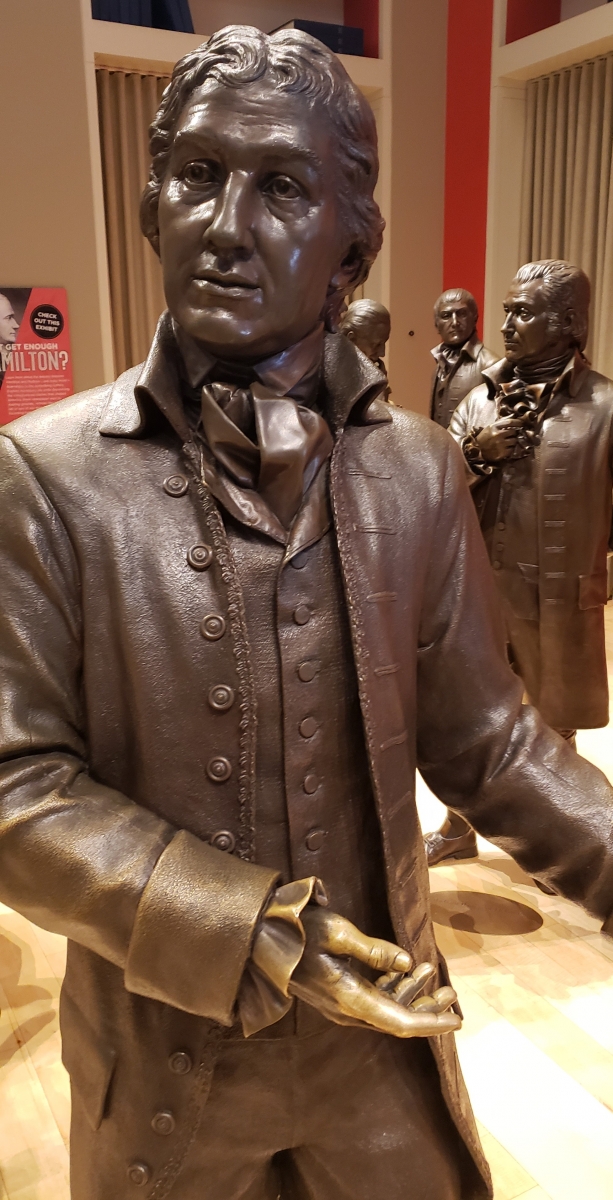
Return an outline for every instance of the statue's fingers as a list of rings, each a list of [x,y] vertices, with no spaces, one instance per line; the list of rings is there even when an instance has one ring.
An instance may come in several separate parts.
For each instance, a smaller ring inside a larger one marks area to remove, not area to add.
[[[392,943],[366,935],[345,919],[335,914],[333,919],[327,921],[326,951],[337,955],[354,957],[377,972],[397,971],[403,973],[410,971],[412,964],[411,956],[400,947]]]
[[[346,996],[341,1003],[343,1011],[354,1019],[362,1020],[372,1028],[392,1036],[407,1038],[415,1036],[429,1037],[459,1029],[461,1025],[460,1018],[453,1013],[416,1012],[403,1006],[371,986],[366,985],[362,988],[355,989]]]
[[[401,977],[393,991],[392,995],[396,1002],[406,1006],[412,1003],[426,985],[436,974],[436,967],[429,963],[422,963],[417,966],[411,975]]]

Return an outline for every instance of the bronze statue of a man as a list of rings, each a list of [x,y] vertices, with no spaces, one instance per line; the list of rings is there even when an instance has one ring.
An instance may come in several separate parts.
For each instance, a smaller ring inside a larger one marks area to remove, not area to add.
[[[304,34],[229,27],[178,63],[151,131],[152,170],[142,209],[143,228],[161,257],[167,303],[146,362],[108,385],[19,419],[0,438],[0,633],[4,702],[0,714],[0,899],[70,941],[62,1004],[63,1055],[72,1082],[72,1193],[74,1199],[287,1200],[307,1195],[314,1200],[479,1200],[492,1192],[450,1032],[460,1024],[429,916],[428,879],[414,797],[416,764],[434,791],[541,878],[613,926],[613,794],[606,779],[545,726],[507,663],[491,573],[456,444],[431,422],[378,400],[383,376],[335,327],[344,298],[363,281],[381,243],[375,126],[371,111],[333,54]]]
[[[464,289],[448,289],[437,299],[434,309],[434,319],[441,341],[431,352],[436,363],[432,384],[430,416],[435,421],[447,429],[456,407],[472,389],[482,382],[484,368],[493,365],[496,357],[486,349],[479,337],[476,328],[479,316],[477,304],[472,294]]]
[[[368,299],[361,299],[353,302],[348,306],[339,323],[339,332],[345,335],[387,378],[387,371],[383,360],[391,332],[391,319],[388,309],[379,302]],[[387,382],[380,396],[390,403],[391,390]]]
[[[460,405],[452,417],[450,431],[463,450],[481,526],[502,599],[510,657],[525,686],[528,697],[548,723],[574,746],[576,729],[607,726],[609,715],[604,616],[607,593],[607,550],[611,527],[613,438],[613,382],[591,370],[583,354],[587,339],[590,285],[583,271],[562,261],[548,260],[523,265],[512,283],[504,304],[505,359],[484,371],[484,381]],[[460,813],[451,813],[441,830],[425,838],[429,864],[476,853],[476,837]]]

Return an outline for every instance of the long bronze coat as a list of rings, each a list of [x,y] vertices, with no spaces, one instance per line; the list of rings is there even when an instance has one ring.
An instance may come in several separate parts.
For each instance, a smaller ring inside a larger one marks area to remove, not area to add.
[[[511,644],[520,664],[525,659],[528,692],[546,721],[558,730],[606,726],[609,716],[603,609],[607,601],[607,550],[611,527],[613,476],[613,382],[582,364],[566,371],[562,385],[548,404],[539,445],[533,455],[506,463],[487,480],[472,478],[475,499],[507,617]],[[509,377],[510,368],[504,360],[485,371],[485,382],[464,399],[452,417],[449,431],[459,443],[471,428],[488,427],[497,417],[496,388],[499,381]],[[537,643],[531,625],[538,621]]]
[[[439,380],[438,373],[439,362],[442,358],[442,343],[432,349],[431,353],[437,363],[432,381],[430,408],[430,417],[443,427],[448,428],[453,412],[458,405],[471,390],[482,383],[484,369],[496,363],[495,357],[483,344],[475,332],[462,348],[456,364],[443,381]]]
[[[0,898],[30,919],[69,938],[68,966],[62,1001],[63,1052],[73,1085],[73,1195],[76,1200],[116,1200],[133,1192],[126,1173],[146,1163],[152,1175],[140,1194],[156,1200],[167,1195],[195,1136],[210,1082],[216,1042],[230,1022],[255,923],[275,873],[209,844],[218,829],[234,829],[246,855],[253,813],[255,704],[240,591],[217,507],[193,475],[182,445],[148,397],[147,368],[130,370],[117,382],[31,414],[8,426],[0,440],[0,613],[4,703],[0,717]],[[491,572],[465,480],[462,458],[451,437],[426,419],[370,399],[379,373],[341,337],[329,337],[324,355],[329,418],[337,437],[331,465],[332,503],[354,646],[366,742],[383,841],[390,908],[397,938],[420,961],[436,958],[425,859],[415,804],[415,765],[438,795],[521,862],[605,919],[613,908],[613,793],[605,778],[544,727],[537,713],[521,704],[521,686],[507,666]],[[483,1175],[483,1187],[466,1200],[487,1194],[487,1174],[451,1036],[432,1042],[449,1108]],[[235,687],[241,703],[212,719],[206,693],[221,679]],[[214,547],[214,562],[207,572],[190,568],[188,550],[202,542]],[[221,751],[235,769],[223,788],[206,771]],[[207,616],[209,633],[226,626],[226,636],[205,642],[199,628]]]

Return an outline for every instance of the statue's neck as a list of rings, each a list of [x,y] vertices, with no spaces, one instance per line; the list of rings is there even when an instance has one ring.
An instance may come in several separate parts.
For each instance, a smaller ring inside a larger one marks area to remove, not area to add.
[[[560,375],[568,363],[573,354],[572,348],[567,348],[562,355],[536,363],[518,363],[513,373],[525,383],[545,383],[554,382]]]

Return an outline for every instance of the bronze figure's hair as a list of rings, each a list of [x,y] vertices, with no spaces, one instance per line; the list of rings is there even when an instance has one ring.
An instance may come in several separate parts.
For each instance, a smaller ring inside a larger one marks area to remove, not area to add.
[[[517,271],[516,280],[523,284],[542,279],[542,289],[553,310],[560,318],[570,309],[573,313],[572,334],[573,344],[583,351],[587,342],[590,297],[591,291],[589,279],[583,270],[563,260],[538,260],[523,266]]]
[[[264,78],[278,91],[302,96],[306,104],[324,108],[336,137],[336,158],[339,176],[338,196],[341,219],[352,241],[350,255],[353,271],[347,291],[352,291],[365,280],[381,246],[384,222],[373,194],[378,175],[377,137],[374,116],[368,103],[353,83],[338,58],[319,41],[300,31],[285,30],[269,35],[251,27],[235,25],[224,28],[176,64],[171,80],[164,92],[159,110],[150,128],[151,171],[141,202],[141,228],[157,250],[158,240],[157,207],[171,152],[174,134],[182,112],[192,93],[210,79],[235,90]],[[343,293],[335,292],[328,297],[325,322],[333,329],[343,300]]]
[[[390,314],[386,307],[379,302],[368,299],[361,299],[351,303],[341,318],[338,329],[342,332],[348,328],[357,329],[369,324],[372,319],[390,322]]]
[[[477,303],[473,295],[465,289],[459,288],[452,288],[444,291],[437,300],[434,307],[434,315],[436,320],[440,309],[444,303],[464,303],[474,315],[476,322],[479,316]]]

